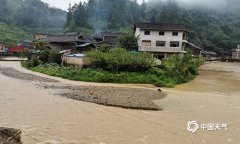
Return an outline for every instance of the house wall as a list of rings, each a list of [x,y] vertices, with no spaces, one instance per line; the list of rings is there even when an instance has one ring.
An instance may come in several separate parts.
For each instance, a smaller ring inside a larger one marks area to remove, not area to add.
[[[145,30],[141,30],[140,28],[136,28],[135,36],[138,37],[139,37],[138,43],[139,49],[139,51],[158,52],[177,52],[182,51],[186,48],[185,47],[183,44],[183,36],[184,32],[182,31],[178,31],[178,36],[173,36],[172,33],[174,31],[165,31],[165,33],[163,36],[159,35],[159,31],[150,31],[150,35],[146,35],[144,34]],[[179,47],[170,47],[170,41],[179,41]],[[165,47],[162,47],[156,46],[156,41],[164,41],[166,42]],[[143,46],[142,40],[151,40],[151,46]]]
[[[5,51],[5,45],[1,44],[0,44],[0,53],[4,53]]]
[[[44,39],[48,36],[47,35],[43,35],[39,34],[40,35],[34,35],[35,39],[38,40]]]
[[[235,51],[237,52],[232,52],[232,59],[240,59],[240,51]]]
[[[63,56],[62,60],[63,62],[63,63],[76,66],[81,68],[85,65],[89,65],[90,64],[89,60],[85,59],[87,58],[72,57]]]
[[[76,49],[76,44],[72,43],[50,43],[51,47],[52,45],[54,49],[58,51],[66,50],[71,49]]]

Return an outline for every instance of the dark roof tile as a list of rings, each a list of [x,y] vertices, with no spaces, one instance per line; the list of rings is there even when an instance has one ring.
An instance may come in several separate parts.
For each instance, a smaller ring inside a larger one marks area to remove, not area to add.
[[[186,26],[182,24],[178,24],[162,23],[136,23],[135,26],[135,30],[137,26],[138,28],[142,29],[149,30],[173,30],[184,31],[188,31]]]
[[[79,37],[80,36],[72,35],[58,35],[54,36],[50,35],[51,36],[47,36],[44,40],[46,42],[58,42],[60,43],[63,42],[61,43],[66,42],[74,42],[78,41]]]

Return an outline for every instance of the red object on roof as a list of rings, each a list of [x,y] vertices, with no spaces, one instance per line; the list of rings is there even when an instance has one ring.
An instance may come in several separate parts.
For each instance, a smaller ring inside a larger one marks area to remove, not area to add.
[[[24,50],[24,46],[22,45],[20,45],[12,48],[10,48],[10,52],[23,52]]]

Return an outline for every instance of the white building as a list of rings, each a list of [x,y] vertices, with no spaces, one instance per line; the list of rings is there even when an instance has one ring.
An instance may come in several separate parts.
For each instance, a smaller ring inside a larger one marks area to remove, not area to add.
[[[139,51],[149,52],[153,53],[154,56],[161,59],[162,58],[169,56],[167,55],[176,54],[174,53],[182,54],[186,53],[185,49],[185,45],[187,42],[187,36],[188,32],[185,26],[180,24],[176,24],[156,23],[136,23],[135,26],[135,35],[138,39],[138,46]]]

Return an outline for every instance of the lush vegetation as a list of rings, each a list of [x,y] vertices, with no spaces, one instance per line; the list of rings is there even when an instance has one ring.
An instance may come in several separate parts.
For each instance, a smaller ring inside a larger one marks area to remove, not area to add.
[[[178,23],[184,24],[188,26],[191,33],[190,32],[189,40],[195,44],[206,49],[218,51],[231,49],[236,47],[236,45],[240,43],[240,8],[239,10],[240,0],[234,0],[210,1],[204,4],[205,1],[199,2],[201,0],[186,3],[173,0],[150,0],[146,3],[140,4],[135,0],[89,0],[89,3],[80,3],[72,6],[67,15],[67,21],[65,25],[65,31],[80,31],[84,33],[95,33],[101,31],[120,31],[126,28],[132,27],[134,23],[139,21],[146,22]]]
[[[0,0],[0,21],[9,25],[13,25],[22,29],[30,33],[57,33],[61,32],[63,27],[66,20],[66,12],[62,10],[55,8],[49,7],[49,5],[45,3],[44,3],[40,0]]]
[[[6,46],[7,47],[9,48],[16,45],[16,43],[23,39],[30,39],[31,41],[32,37],[31,35],[16,27],[12,26],[10,26],[6,24],[0,22],[0,42],[3,42]]]
[[[110,49],[106,46],[97,51],[96,50],[92,51],[87,54],[91,62],[90,66],[80,69],[74,67],[68,66],[69,67],[61,66],[55,63],[59,62],[57,55],[53,52],[48,52],[47,57],[38,59],[34,58],[28,61],[23,62],[22,66],[33,70],[39,72],[68,79],[81,81],[98,82],[121,83],[127,83],[150,84],[154,84],[161,87],[173,87],[177,84],[185,83],[193,79],[198,73],[198,67],[202,63],[201,59],[194,59],[190,53],[183,56],[177,55],[173,55],[167,59],[164,60],[164,64],[161,68],[154,64],[154,59],[148,53],[134,52],[128,51],[124,49],[120,48],[116,48]]]
[[[151,55],[152,54],[140,52],[130,52],[125,49],[121,48],[116,48],[110,49],[107,51],[106,52],[105,47],[99,50],[96,50],[88,52],[87,55],[89,58],[91,62],[91,66],[94,68],[101,69],[108,71],[115,72],[125,71],[132,72],[142,72],[148,70],[152,67],[154,66],[154,60]]]

